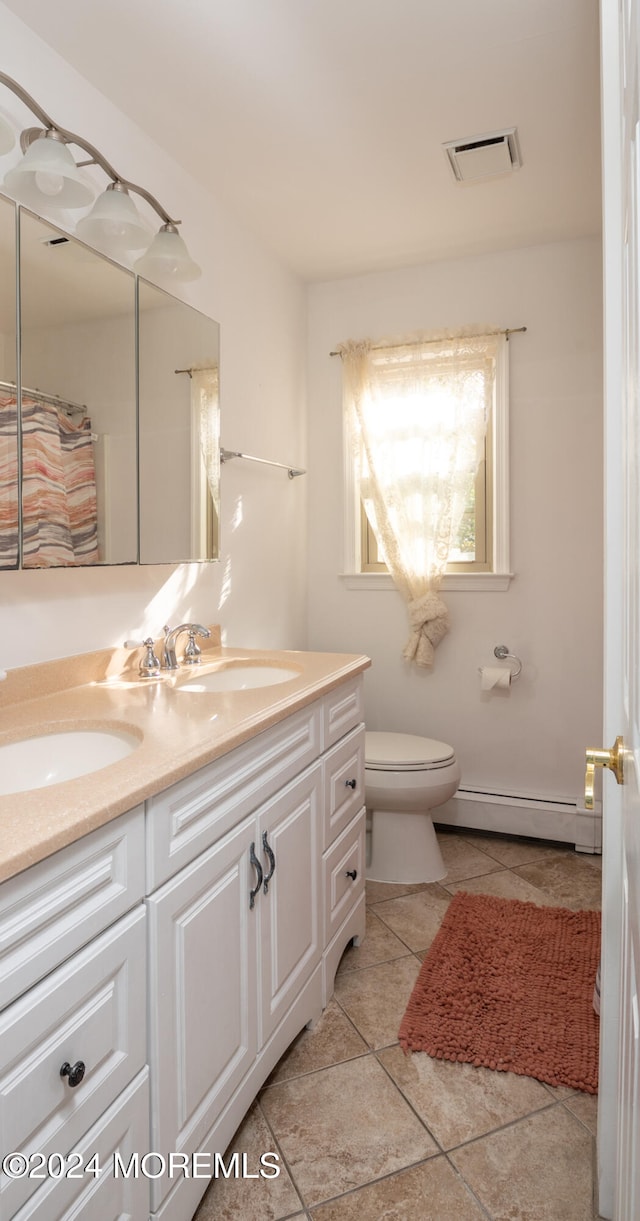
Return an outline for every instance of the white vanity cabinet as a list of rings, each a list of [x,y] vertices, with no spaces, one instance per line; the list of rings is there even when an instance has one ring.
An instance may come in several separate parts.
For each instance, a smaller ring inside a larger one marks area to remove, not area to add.
[[[148,897],[152,1011],[150,1035],[152,1147],[182,1154],[223,1155],[259,1088],[291,1042],[306,1024],[316,1020],[332,991],[336,965],[349,939],[364,935],[364,771],[361,679],[348,682],[146,804],[151,866],[162,877],[171,858],[193,851],[193,842],[214,841]],[[206,1183],[166,1177],[151,1183],[152,1210],[165,1221],[190,1221]]]
[[[125,1165],[148,1154],[221,1158],[262,1084],[297,1034],[318,1017],[331,994],[339,958],[350,940],[364,935],[364,736],[361,676],[345,681],[152,798],[0,885],[0,1150],[43,1160],[46,1173],[13,1178],[0,1174],[0,1221],[78,1221],[127,1217],[132,1221],[191,1221],[208,1180],[179,1173],[114,1174],[116,1153]],[[83,1173],[59,1175],[55,1158],[47,1174],[46,1158],[60,1155]]]

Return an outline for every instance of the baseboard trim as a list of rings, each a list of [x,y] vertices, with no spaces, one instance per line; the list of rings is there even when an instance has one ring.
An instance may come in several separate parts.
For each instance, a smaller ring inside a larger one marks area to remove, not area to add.
[[[593,811],[568,800],[525,797],[513,794],[480,792],[460,789],[453,798],[432,812],[435,825],[449,826],[472,830],[481,830],[573,844],[577,850],[593,854],[602,852],[602,823],[600,802]]]

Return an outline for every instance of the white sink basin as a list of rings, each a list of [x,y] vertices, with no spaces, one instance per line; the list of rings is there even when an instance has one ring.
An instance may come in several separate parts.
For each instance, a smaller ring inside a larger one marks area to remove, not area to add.
[[[205,674],[197,674],[183,681],[175,690],[183,692],[217,692],[247,690],[283,683],[300,675],[300,669],[280,666],[269,663],[248,663],[230,661],[220,668]]]
[[[87,775],[127,757],[141,743],[137,737],[123,730],[72,730],[39,735],[0,745],[0,796],[45,787]]]

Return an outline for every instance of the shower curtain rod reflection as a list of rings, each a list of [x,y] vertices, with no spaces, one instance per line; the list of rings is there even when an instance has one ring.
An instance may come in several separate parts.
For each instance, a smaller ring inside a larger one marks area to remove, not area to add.
[[[271,466],[287,470],[289,479],[293,479],[306,474],[306,470],[293,467],[288,464],[258,457],[238,451],[234,451],[222,448],[220,451],[220,461],[224,463],[236,458]]]
[[[440,343],[446,340],[447,338],[454,339],[458,338],[463,339],[482,338],[485,334],[496,333],[496,332],[479,332],[467,335],[461,335],[442,336],[438,338],[422,340],[418,339],[404,342],[400,340],[370,345],[373,351],[389,349],[396,347],[406,347],[417,346],[421,344]],[[522,326],[517,328],[507,328],[497,331],[498,334],[503,334],[508,342],[511,334],[524,333],[528,330],[526,326]],[[342,352],[336,350],[329,353],[330,357],[341,356]]]
[[[210,366],[197,366],[181,369],[175,369],[174,374],[187,374],[191,380],[192,379],[194,372],[210,372],[217,369],[217,365],[212,365]]]
[[[70,414],[78,414],[87,415],[87,405],[74,403],[59,396],[22,386],[22,396],[59,407]],[[8,391],[13,393],[17,393],[17,384],[6,381],[0,380],[0,391]]]

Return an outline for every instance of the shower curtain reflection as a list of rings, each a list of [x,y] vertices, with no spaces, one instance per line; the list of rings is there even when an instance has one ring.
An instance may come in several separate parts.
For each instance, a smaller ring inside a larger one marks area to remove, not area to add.
[[[23,568],[89,565],[98,562],[96,483],[91,423],[87,415],[74,421],[58,405],[28,397],[22,397],[22,453],[23,475],[22,503],[23,521]]]
[[[0,396],[0,570],[15,569],[18,565],[18,532],[19,526],[18,503],[18,458],[17,435],[17,413],[15,397]]]

